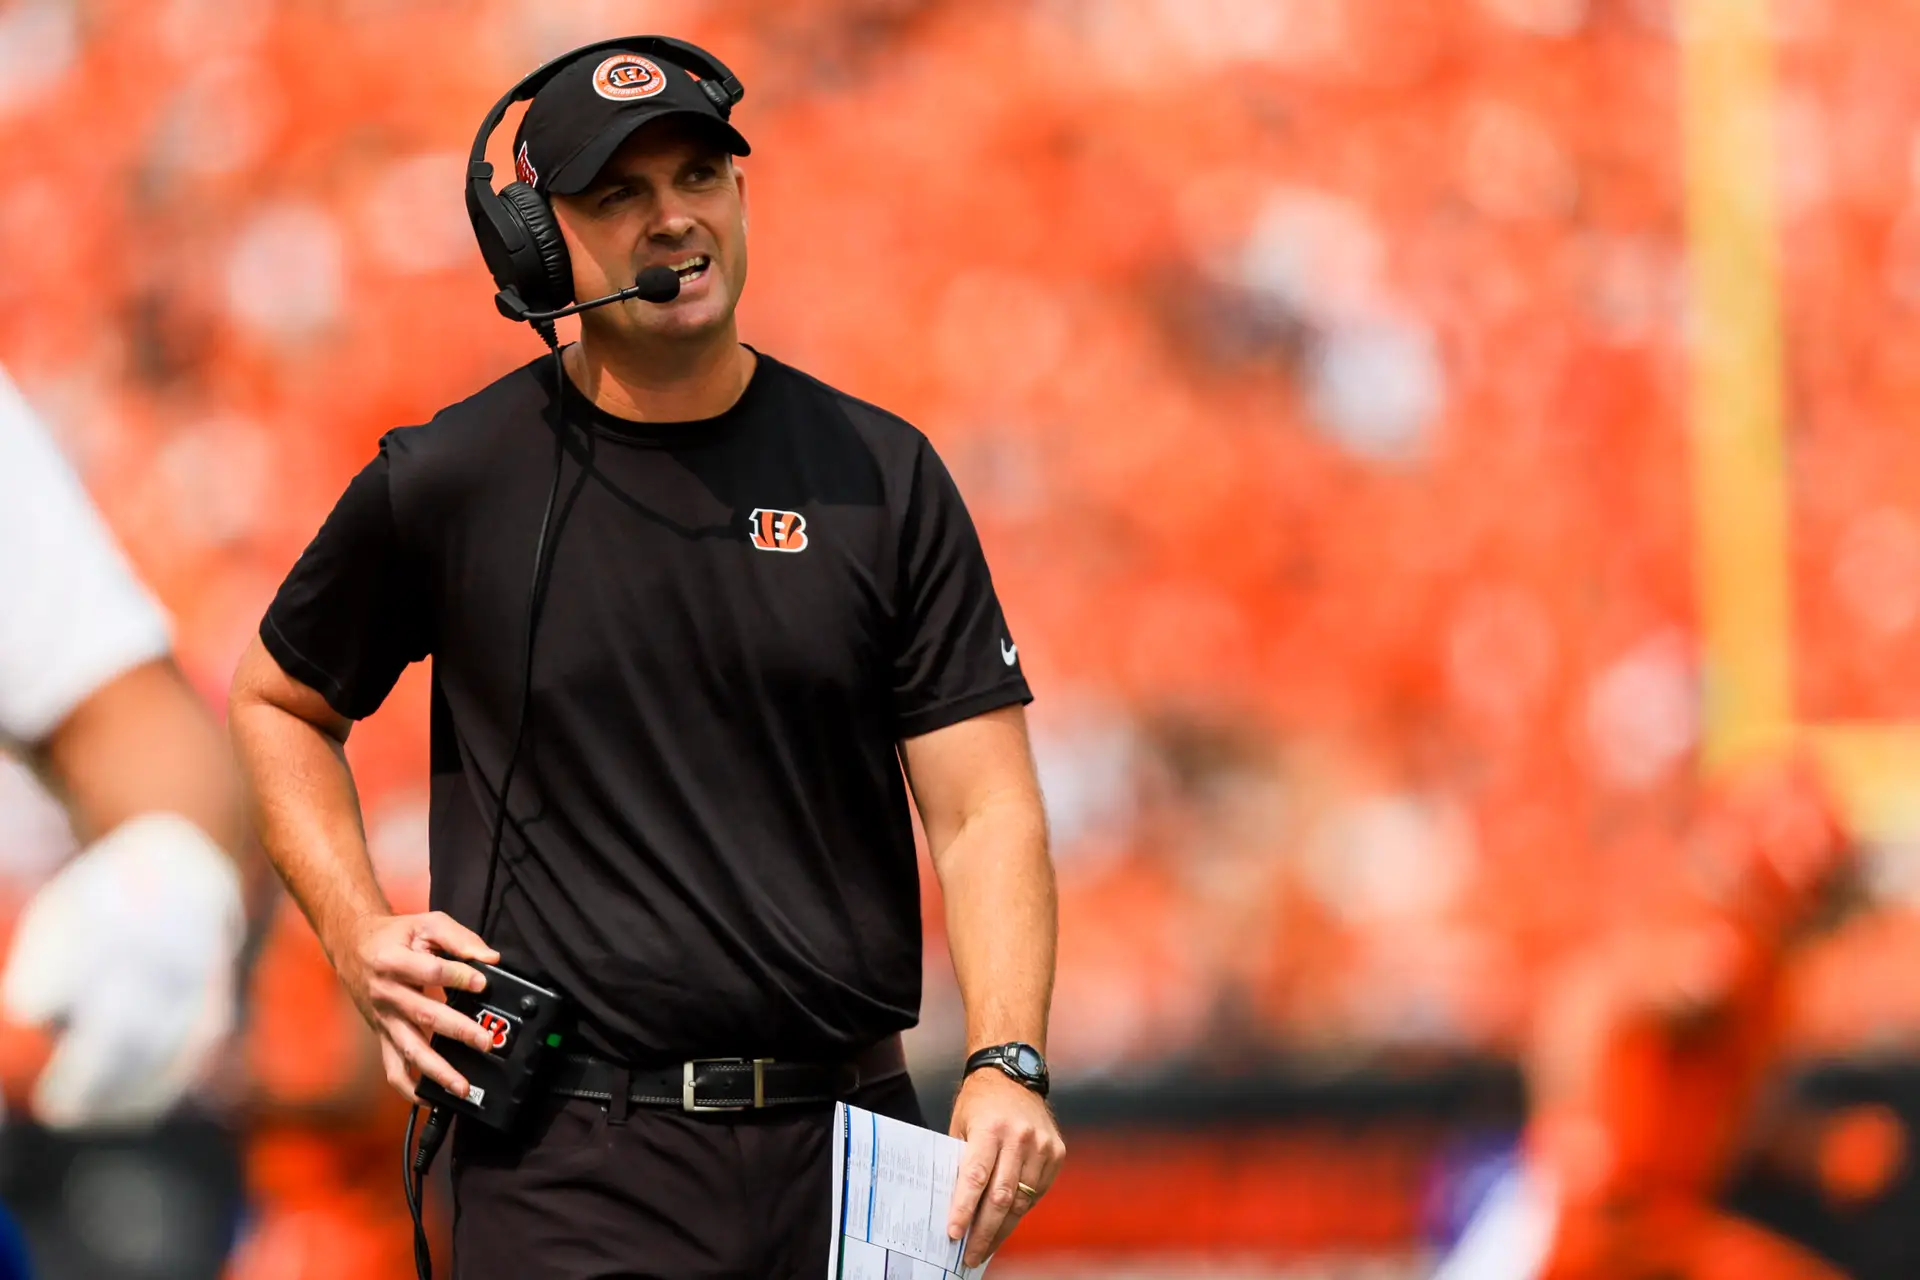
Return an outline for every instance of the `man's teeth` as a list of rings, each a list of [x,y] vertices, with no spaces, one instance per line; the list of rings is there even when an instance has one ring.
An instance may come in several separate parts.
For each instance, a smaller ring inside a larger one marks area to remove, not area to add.
[[[709,258],[705,256],[699,256],[679,264],[675,264],[671,267],[683,280],[694,278],[703,272],[709,264]]]

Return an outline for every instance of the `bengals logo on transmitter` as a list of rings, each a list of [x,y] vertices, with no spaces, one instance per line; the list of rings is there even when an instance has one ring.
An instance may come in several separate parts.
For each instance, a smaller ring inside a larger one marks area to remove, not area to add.
[[[750,514],[751,539],[754,546],[762,551],[797,552],[804,550],[808,544],[805,517],[796,512],[767,509],[754,509]]]
[[[506,1047],[511,1034],[512,1020],[497,1010],[490,1008],[484,1008],[475,1015],[476,1020],[482,1028],[492,1035],[492,1051],[498,1051]]]
[[[618,53],[604,60],[595,70],[593,80],[595,91],[604,98],[619,101],[649,98],[662,92],[668,83],[659,66],[647,59],[628,53]]]

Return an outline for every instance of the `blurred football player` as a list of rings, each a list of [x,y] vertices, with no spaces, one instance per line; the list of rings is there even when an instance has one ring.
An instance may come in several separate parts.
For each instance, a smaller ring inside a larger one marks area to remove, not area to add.
[[[241,881],[235,858],[246,831],[242,794],[220,730],[171,658],[167,620],[135,577],[82,488],[12,382],[0,372],[0,748],[23,758],[65,807],[83,848],[31,896],[20,915],[0,975],[4,1081],[10,1102],[53,1130],[120,1128],[149,1124],[167,1113],[199,1079],[232,1021],[234,970],[244,928]]]
[[[1435,1280],[1841,1280],[1841,1272],[1798,1246],[1718,1206],[1730,1178],[1777,1126],[1786,970],[1796,951],[1843,919],[1858,899],[1855,850],[1813,768],[1797,758],[1750,769],[1710,797],[1678,857],[1696,876],[1680,908],[1648,921],[1578,961],[1544,999],[1528,1073],[1532,1110],[1520,1171],[1494,1192]]]

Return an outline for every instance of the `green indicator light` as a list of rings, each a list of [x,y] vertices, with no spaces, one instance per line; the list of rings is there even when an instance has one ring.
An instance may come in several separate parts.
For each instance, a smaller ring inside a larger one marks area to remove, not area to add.
[[[562,1036],[558,1033],[550,1033],[546,1038],[545,1043],[550,1047],[558,1047],[562,1042]]]

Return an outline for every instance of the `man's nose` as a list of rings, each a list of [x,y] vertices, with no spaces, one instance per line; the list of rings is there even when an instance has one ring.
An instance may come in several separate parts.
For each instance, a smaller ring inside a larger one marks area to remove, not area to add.
[[[685,238],[696,224],[689,207],[673,195],[669,195],[660,202],[649,228],[649,238],[658,242],[675,242]]]

